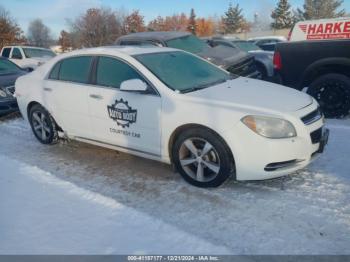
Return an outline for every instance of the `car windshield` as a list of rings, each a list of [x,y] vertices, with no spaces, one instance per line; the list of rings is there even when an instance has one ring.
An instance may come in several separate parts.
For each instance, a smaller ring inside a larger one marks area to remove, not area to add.
[[[56,56],[55,53],[50,50],[43,49],[31,48],[23,48],[24,53],[27,58],[40,57],[52,57]]]
[[[233,42],[236,46],[242,50],[247,52],[252,51],[262,50],[258,46],[251,42],[245,41],[233,41]]]
[[[20,68],[10,61],[4,59],[0,59],[0,75],[12,74],[16,73],[20,71]]]
[[[167,46],[170,47],[183,50],[186,51],[197,54],[201,52],[209,46],[203,41],[196,37],[192,35],[189,35],[184,37],[173,39],[166,41]]]
[[[217,67],[193,55],[179,51],[174,51],[172,52],[165,52],[144,54],[133,56],[146,67],[164,83],[170,88],[178,91],[182,93],[190,92],[209,87],[224,82],[235,77]]]

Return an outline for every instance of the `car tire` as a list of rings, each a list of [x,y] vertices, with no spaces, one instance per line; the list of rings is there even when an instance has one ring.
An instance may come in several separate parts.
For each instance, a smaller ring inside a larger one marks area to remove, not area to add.
[[[193,128],[184,131],[178,136],[174,144],[172,153],[174,165],[184,179],[191,184],[198,187],[217,187],[224,183],[234,171],[234,162],[231,152],[225,142],[214,132],[204,128]]]
[[[267,78],[267,72],[266,68],[262,65],[260,64],[256,64],[257,71],[259,72],[261,76],[261,80],[266,80]]]
[[[307,93],[314,97],[319,103],[324,114],[328,118],[343,118],[350,114],[350,78],[341,74],[331,73],[322,76],[313,81],[308,89]]]
[[[29,115],[29,121],[33,132],[36,138],[43,144],[54,144],[58,142],[58,135],[57,126],[54,120],[47,110],[43,107],[38,104],[33,106],[30,110]]]

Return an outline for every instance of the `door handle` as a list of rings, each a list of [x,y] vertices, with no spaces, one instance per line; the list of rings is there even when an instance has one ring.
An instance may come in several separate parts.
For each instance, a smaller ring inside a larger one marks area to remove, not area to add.
[[[100,95],[94,94],[90,94],[90,97],[95,99],[99,99],[99,100],[104,98]]]
[[[45,87],[42,89],[45,91],[51,92],[53,90],[51,88]]]

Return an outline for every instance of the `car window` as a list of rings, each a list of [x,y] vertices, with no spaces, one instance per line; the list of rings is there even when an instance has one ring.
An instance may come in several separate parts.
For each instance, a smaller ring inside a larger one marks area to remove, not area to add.
[[[88,83],[89,80],[90,68],[92,60],[92,57],[88,56],[83,56],[79,57],[76,57],[68,58],[64,60],[61,62],[61,66],[59,72],[59,80],[75,82],[82,83]]]
[[[23,48],[23,51],[24,53],[27,58],[38,57],[53,57],[57,55],[52,51],[47,49],[29,48],[25,47],[27,48]]]
[[[8,58],[9,58],[10,52],[11,52],[11,48],[4,48],[2,52],[2,56]]]
[[[19,49],[20,48],[13,48],[13,49],[12,53],[11,58],[18,59],[22,59],[22,55]]]
[[[244,51],[248,52],[251,51],[255,51],[260,50],[262,49],[258,47],[258,46],[251,42],[245,41],[234,41],[233,43],[239,48]]]
[[[220,45],[222,45],[228,47],[234,47],[232,45],[226,42],[222,41],[220,41],[216,42]]]
[[[59,72],[61,64],[61,62],[60,62],[56,63],[56,64],[51,71],[49,77],[49,79],[53,79],[57,80],[59,77]]]
[[[196,53],[197,54],[204,51],[209,46],[204,42],[202,41],[198,38],[192,35],[182,37],[173,39],[166,41],[168,47],[170,47],[187,51],[192,53]]]
[[[157,46],[157,44],[149,41],[121,41],[120,45],[125,45],[140,46]]]
[[[0,75],[12,74],[20,72],[20,68],[10,61],[5,59],[0,59]]]
[[[96,79],[96,84],[98,85],[117,88],[120,88],[121,82],[132,79],[139,79],[144,80],[137,71],[130,66],[124,62],[110,57],[99,57],[97,66]]]
[[[181,92],[188,92],[209,87],[226,81],[233,78],[233,76],[213,65],[197,57],[187,53],[179,51],[174,51],[172,52],[166,52],[135,55],[134,57],[139,61],[171,89],[180,91]]]

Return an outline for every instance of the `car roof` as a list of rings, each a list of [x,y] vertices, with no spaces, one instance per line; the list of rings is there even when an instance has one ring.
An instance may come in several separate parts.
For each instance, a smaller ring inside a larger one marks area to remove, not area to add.
[[[159,47],[147,46],[138,47],[140,46],[106,46],[102,47],[90,48],[75,50],[74,51],[60,55],[63,56],[67,56],[67,57],[79,55],[117,55],[117,56],[121,54],[133,56],[134,55],[157,53],[173,51],[180,51],[178,50],[179,49]]]
[[[13,47],[18,48],[30,48],[44,50],[50,50],[52,49],[39,47],[34,46],[18,45],[9,45],[7,46],[2,47],[5,48],[15,48]]]
[[[190,35],[192,34],[188,32],[170,31],[155,31],[153,32],[147,32],[133,33],[128,35],[122,36],[116,40],[154,40],[165,41]]]

